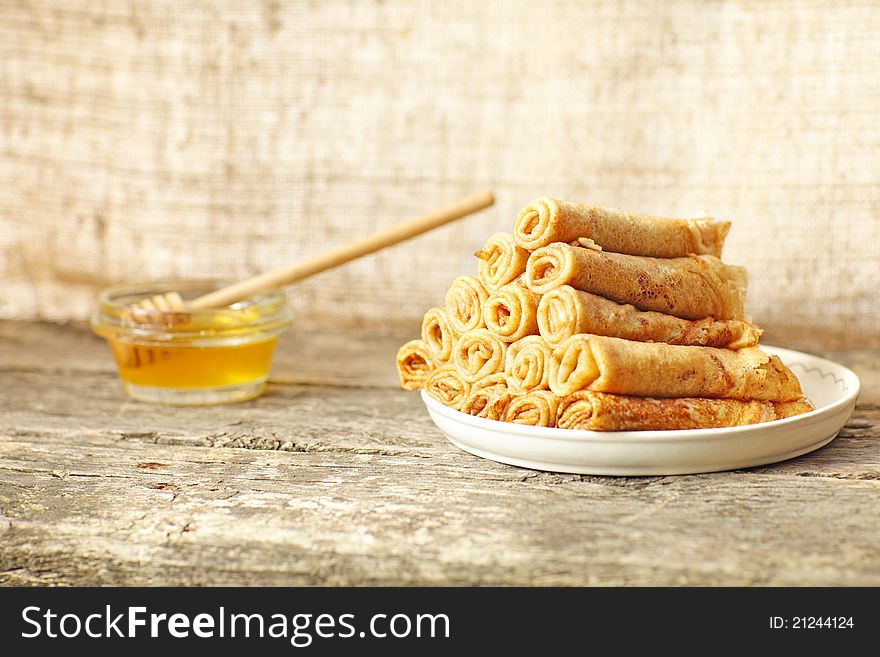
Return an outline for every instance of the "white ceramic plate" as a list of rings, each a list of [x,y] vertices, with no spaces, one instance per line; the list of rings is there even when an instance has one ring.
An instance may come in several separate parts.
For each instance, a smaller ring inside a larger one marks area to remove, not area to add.
[[[475,417],[446,407],[422,391],[422,398],[433,421],[453,444],[475,455],[512,465],[540,470],[585,474],[637,476],[683,474],[719,471],[762,465],[796,457],[824,446],[836,436],[853,411],[860,388],[859,378],[850,370],[831,361],[800,352],[761,345],[767,352],[778,356],[797,376],[816,409],[806,414],[766,423],[726,428],[670,431],[602,432],[524,426]]]

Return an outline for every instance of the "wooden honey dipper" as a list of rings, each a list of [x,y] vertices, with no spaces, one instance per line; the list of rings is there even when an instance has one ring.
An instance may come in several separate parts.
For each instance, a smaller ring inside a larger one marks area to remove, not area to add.
[[[171,292],[157,295],[143,300],[130,308],[129,320],[139,323],[150,323],[150,317],[160,313],[165,320],[164,313],[184,313],[188,310],[225,307],[239,301],[272,291],[419,235],[493,205],[495,196],[490,192],[480,192],[465,197],[453,203],[411,220],[403,222],[297,263],[255,276],[201,296],[186,303],[178,292]]]

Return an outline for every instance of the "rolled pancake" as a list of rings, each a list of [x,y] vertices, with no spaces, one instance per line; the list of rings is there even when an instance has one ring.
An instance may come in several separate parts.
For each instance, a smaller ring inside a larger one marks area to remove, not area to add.
[[[451,327],[445,310],[436,307],[428,310],[424,316],[421,328],[421,337],[433,359],[436,367],[442,365],[450,360],[453,348],[458,335]]]
[[[471,387],[471,392],[490,390],[498,390],[507,391],[508,387],[505,375],[503,371],[500,371],[483,377],[474,382]]]
[[[465,380],[472,383],[492,374],[503,371],[507,345],[486,329],[477,329],[461,334],[453,349],[453,361],[456,368]]]
[[[509,391],[489,388],[476,391],[472,390],[461,407],[461,411],[470,415],[495,420],[502,421],[504,417],[506,409],[512,397]]]
[[[787,402],[773,402],[774,409],[777,417],[776,419],[780,419],[794,416],[806,413],[816,409],[808,398],[804,397],[798,400]]]
[[[756,345],[762,333],[761,329],[750,323],[738,320],[714,320],[708,317],[700,320],[687,320],[654,311],[642,311],[629,304],[620,304],[605,298],[564,285],[541,296],[536,316],[540,334],[551,346],[556,346],[574,334],[585,333],[622,338],[629,340],[659,342],[680,345],[723,347],[735,349]]]
[[[555,242],[571,242],[581,238],[588,238],[605,251],[617,253],[664,258],[684,257],[693,254],[706,254],[720,257],[725,239],[730,228],[730,222],[710,218],[688,219],[673,219],[633,213],[603,207],[560,201],[547,197],[539,197],[521,210],[515,221],[513,235],[518,245],[527,250],[533,250]]]
[[[412,390],[421,388],[430,373],[434,368],[433,360],[425,343],[421,340],[411,340],[401,346],[397,353],[396,362],[401,389]]]
[[[470,392],[470,384],[461,375],[453,365],[446,365],[436,369],[427,377],[424,388],[426,393],[441,403],[454,409],[459,410]]]
[[[492,292],[512,281],[524,272],[529,253],[517,245],[512,235],[505,233],[497,233],[492,235],[482,249],[474,254],[480,261],[478,265],[478,278],[488,292]]]
[[[452,329],[459,334],[475,329],[484,327],[482,307],[488,296],[488,292],[476,277],[470,276],[460,276],[453,281],[445,296],[445,309]]]
[[[747,275],[744,268],[725,264],[712,255],[664,259],[608,253],[561,243],[555,243],[532,252],[527,264],[526,285],[539,295],[565,285],[625,304],[630,304],[641,310],[660,312],[691,320],[711,317],[717,320],[743,320]]]
[[[505,342],[513,342],[529,335],[538,334],[537,310],[541,297],[523,285],[514,282],[503,286],[490,295],[483,306],[484,319],[485,327]]]
[[[775,356],[770,356],[757,347],[749,347],[737,351],[708,347],[672,345],[631,341],[610,337],[580,334],[571,337],[554,350],[549,375],[549,386],[557,395],[564,396],[582,390],[628,395],[658,397],[698,397],[785,402],[798,400],[804,397],[798,378]]]
[[[548,389],[550,369],[552,358],[552,348],[539,336],[528,336],[509,345],[505,359],[504,371],[509,388],[516,392],[528,392],[534,390]]]
[[[791,404],[780,405],[764,401],[746,401],[726,399],[687,398],[663,399],[617,395],[586,391],[580,391],[567,396],[560,401],[557,412],[557,428],[605,431],[676,430],[727,427],[760,423],[788,417],[785,412],[794,410],[795,406]],[[795,402],[799,413],[813,409],[808,402]],[[778,411],[777,406],[788,406],[786,410]]]
[[[532,426],[552,427],[556,426],[557,409],[560,398],[550,391],[546,390],[534,390],[534,391],[513,397],[508,403],[503,421]]]

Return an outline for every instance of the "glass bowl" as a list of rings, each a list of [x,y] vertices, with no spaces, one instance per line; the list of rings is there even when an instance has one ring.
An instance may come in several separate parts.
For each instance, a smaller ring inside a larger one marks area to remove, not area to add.
[[[186,301],[221,287],[222,283],[211,281],[168,281],[166,282],[115,286],[101,292],[90,324],[95,333],[106,339],[113,353],[124,388],[130,396],[141,401],[182,405],[218,404],[243,401],[259,396],[264,390],[278,337],[291,323],[292,313],[283,294],[275,292],[222,308],[172,312],[154,311],[131,313],[129,308],[143,299],[176,290]]]

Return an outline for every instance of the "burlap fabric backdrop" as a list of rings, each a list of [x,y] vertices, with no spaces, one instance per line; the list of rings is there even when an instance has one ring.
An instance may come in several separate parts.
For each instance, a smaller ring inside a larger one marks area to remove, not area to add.
[[[673,216],[704,211],[735,220],[725,258],[750,268],[750,309],[757,322],[868,335],[880,334],[880,8],[872,2],[661,2],[285,1],[248,2],[153,0],[0,0],[0,317],[63,319],[87,317],[96,289],[114,282],[175,277],[242,277],[287,263],[482,188],[495,190],[499,201],[492,211],[315,279],[290,293],[304,326],[348,325],[377,330],[415,326],[424,309],[439,302],[451,278],[476,266],[471,254],[489,233],[509,227],[518,208],[539,193]]]

